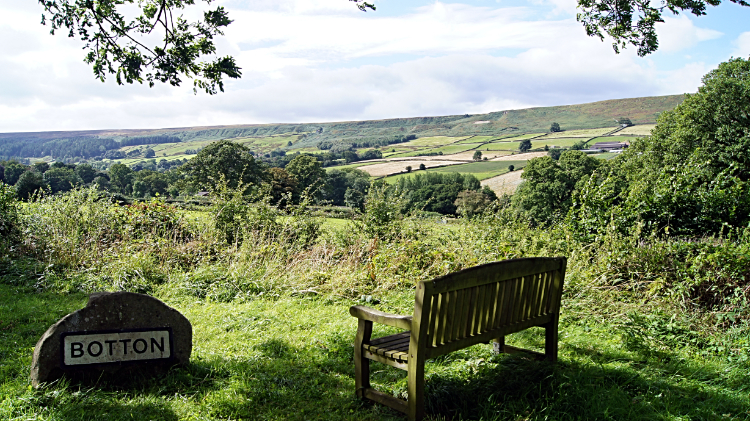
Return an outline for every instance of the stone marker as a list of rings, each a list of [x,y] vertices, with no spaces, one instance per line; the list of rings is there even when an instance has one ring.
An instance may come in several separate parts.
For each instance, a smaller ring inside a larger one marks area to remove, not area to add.
[[[31,371],[32,386],[36,387],[64,376],[80,380],[97,379],[104,374],[109,378],[128,380],[135,374],[157,374],[176,364],[188,364],[192,348],[192,325],[182,314],[157,299],[147,295],[125,292],[91,294],[87,306],[64,317],[47,330],[35,346]]]

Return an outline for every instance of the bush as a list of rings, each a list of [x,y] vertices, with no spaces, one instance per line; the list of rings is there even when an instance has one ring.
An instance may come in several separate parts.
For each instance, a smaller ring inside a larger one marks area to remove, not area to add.
[[[0,259],[8,253],[10,246],[16,243],[19,238],[19,224],[18,203],[16,197],[15,190],[11,187],[0,181]]]

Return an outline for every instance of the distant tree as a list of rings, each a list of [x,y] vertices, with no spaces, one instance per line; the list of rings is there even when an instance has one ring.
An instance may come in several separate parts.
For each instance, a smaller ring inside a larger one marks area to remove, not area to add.
[[[133,195],[136,197],[146,198],[147,197],[154,197],[158,195],[165,195],[169,186],[169,182],[165,174],[149,170],[144,170],[134,173],[133,189]]]
[[[549,149],[549,145],[545,145],[544,147],[544,151],[549,151],[550,147]]]
[[[0,164],[0,182],[4,182],[4,166]]]
[[[514,164],[513,166],[512,164],[508,166],[508,170],[509,172],[513,172],[515,169]]]
[[[410,173],[412,171],[412,167],[410,166],[408,166],[405,168],[407,173]]]
[[[550,132],[561,132],[562,130],[559,124],[555,122],[551,123]]]
[[[342,157],[345,161],[347,163],[355,162],[359,160],[359,156],[354,151],[346,150],[341,153]]]
[[[557,161],[562,153],[563,153],[564,149],[560,148],[553,148],[548,151],[548,156],[550,156],[553,160]]]
[[[111,166],[108,171],[110,179],[110,185],[119,193],[127,195],[131,194],[132,190],[133,172],[129,166],[119,163],[118,163]]]
[[[126,154],[122,151],[114,149],[115,150],[109,150],[105,152],[104,157],[106,159],[122,159],[126,157]]]
[[[15,160],[13,160],[4,162],[4,182],[9,185],[15,185],[22,174],[28,170],[26,166]]]
[[[365,151],[362,157],[363,160],[377,159],[381,159],[383,155],[381,151],[376,149],[371,149],[366,151]]]
[[[326,177],[326,173],[321,164],[315,157],[308,155],[298,155],[289,162],[285,168],[288,173],[295,177],[299,184],[298,186],[300,192],[309,191],[313,196],[317,197],[319,193],[319,189],[324,185]]]
[[[512,200],[515,207],[523,212],[534,222],[540,224],[550,223],[567,212],[571,205],[573,193],[578,183],[585,176],[591,175],[601,164],[601,160],[589,156],[582,152],[569,150],[564,152],[556,162],[549,156],[531,159],[525,167],[521,178],[524,180],[514,195]]]
[[[68,191],[81,184],[81,180],[74,170],[68,167],[57,166],[53,166],[42,175],[45,182],[49,187],[52,193],[64,192]]]
[[[632,126],[633,124],[629,118],[625,117],[621,117],[617,119],[617,122],[619,125]]]
[[[100,190],[105,191],[109,189],[110,185],[110,184],[109,180],[105,177],[100,175],[96,177],[93,181],[94,184],[98,190]]]
[[[420,163],[419,168],[419,170],[426,170],[426,165],[424,163]]]
[[[144,157],[147,158],[152,158],[156,156],[155,151],[151,148],[146,148],[144,152]]]
[[[473,160],[476,161],[481,161],[482,159],[482,152],[478,150],[474,152],[473,156]]]
[[[349,193],[351,200],[356,202],[354,208],[360,208],[367,193],[370,187],[369,174],[361,170],[355,169],[338,169],[334,168],[327,172],[326,182],[323,188],[323,199],[334,205],[342,206],[346,204],[347,193]],[[355,191],[360,192],[356,194],[349,191]]]
[[[496,195],[489,187],[485,186],[485,188],[477,191],[471,190],[466,190],[459,193],[454,203],[456,207],[456,213],[464,217],[469,218],[481,214],[487,210],[493,201],[497,199]]]
[[[478,179],[470,174],[425,172],[412,175],[414,176],[399,178],[393,188],[395,195],[404,195],[408,198],[404,210],[408,211],[415,210],[423,210],[429,212],[435,212],[447,215],[456,214],[456,207],[455,202],[460,192],[466,190],[476,191],[481,187]]]
[[[580,140],[582,141],[575,142],[571,147],[572,150],[582,150],[586,149],[587,145],[587,141],[585,140]]]
[[[530,139],[525,139],[521,141],[519,145],[519,149],[521,152],[525,152],[531,149],[532,148],[532,144]]]
[[[287,201],[292,201],[294,196],[298,196],[299,192],[298,187],[298,182],[295,176],[291,175],[285,169],[274,167],[269,169],[271,190],[272,203],[280,207],[285,207],[288,203],[283,198],[288,197]]]
[[[44,174],[50,167],[50,166],[47,162],[41,161],[33,164],[33,170],[42,174]]]
[[[76,166],[75,171],[76,173],[81,179],[85,184],[89,184],[96,178],[98,174],[96,170],[89,164],[81,164]]]
[[[15,188],[17,197],[23,200],[27,200],[33,193],[39,190],[43,191],[47,189],[47,186],[43,179],[43,175],[34,171],[25,171],[19,178],[15,184],[14,188]]]
[[[228,188],[235,189],[243,184],[247,190],[252,186],[257,186],[267,179],[268,175],[261,164],[255,160],[246,146],[225,139],[212,143],[204,148],[192,159],[180,167],[186,175],[187,181],[194,184],[199,188],[207,190],[213,190],[219,187],[219,183],[225,183]]]

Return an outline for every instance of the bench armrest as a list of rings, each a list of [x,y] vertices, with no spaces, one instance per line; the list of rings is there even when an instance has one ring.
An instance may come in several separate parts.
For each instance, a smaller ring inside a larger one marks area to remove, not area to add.
[[[365,306],[355,305],[350,308],[350,314],[357,318],[374,322],[407,330],[411,330],[412,322],[412,316],[406,316],[387,313],[376,310]]]

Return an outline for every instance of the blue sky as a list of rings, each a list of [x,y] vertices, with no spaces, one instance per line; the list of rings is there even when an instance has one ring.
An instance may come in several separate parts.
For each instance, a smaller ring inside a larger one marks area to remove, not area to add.
[[[507,109],[581,103],[608,99],[694,92],[700,84],[701,76],[732,56],[750,57],[750,9],[727,2],[717,7],[709,7],[707,16],[666,16],[666,22],[657,26],[661,45],[659,52],[640,59],[631,48],[616,56],[609,42],[587,37],[581,25],[575,21],[576,0],[474,0],[458,1],[376,0],[378,11],[363,13],[347,0],[226,0],[215,2],[224,6],[234,21],[218,44],[220,55],[235,55],[244,73],[243,79],[227,83],[225,93],[213,96],[193,94],[190,80],[181,87],[117,86],[112,79],[103,84],[94,78],[78,42],[63,35],[51,36],[40,23],[41,9],[35,0],[6,0],[0,18],[0,132],[27,131],[178,127],[183,126],[291,122],[314,122],[490,112]],[[187,15],[200,13],[201,5],[189,10]]]

